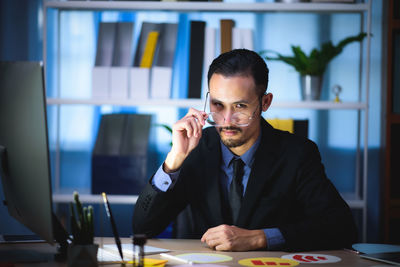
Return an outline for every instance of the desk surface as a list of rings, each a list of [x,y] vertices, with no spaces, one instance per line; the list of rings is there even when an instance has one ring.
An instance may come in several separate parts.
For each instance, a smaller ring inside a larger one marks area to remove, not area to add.
[[[148,240],[147,244],[153,246],[168,249],[170,250],[169,254],[176,255],[184,253],[192,253],[196,252],[209,253],[214,253],[226,255],[233,257],[231,261],[217,263],[213,263],[223,266],[243,266],[237,263],[239,260],[248,258],[267,257],[280,257],[287,254],[293,254],[286,252],[254,251],[248,252],[218,252],[210,249],[198,240],[160,239]],[[341,258],[341,261],[334,263],[326,263],[318,266],[372,266],[384,266],[385,264],[360,258],[357,254],[343,250],[333,250],[331,251],[313,251],[307,253],[314,254],[322,254],[335,256]],[[5,250],[11,251],[26,250],[32,250],[44,253],[54,253],[56,249],[53,247],[45,243],[27,243],[22,244],[0,244],[0,251]],[[42,263],[32,264],[17,264],[14,266],[66,266],[66,263],[50,262],[46,263]],[[96,241],[99,245],[114,243],[112,238],[97,238]],[[172,260],[169,260],[166,266],[182,265],[183,264]],[[147,256],[149,258],[160,259],[160,255],[156,254]],[[298,266],[315,266],[315,264],[306,263],[302,263]],[[128,243],[131,241],[127,238],[123,238],[122,243]],[[119,263],[114,265],[103,265],[106,266],[121,266]]]

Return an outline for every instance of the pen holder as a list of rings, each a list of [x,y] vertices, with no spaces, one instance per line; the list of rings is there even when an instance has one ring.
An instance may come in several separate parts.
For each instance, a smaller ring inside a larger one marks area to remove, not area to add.
[[[67,259],[67,266],[72,267],[94,267],[98,266],[97,257],[98,245],[96,244],[84,245],[75,245],[71,244],[68,246]]]
[[[133,253],[134,257],[133,262],[133,266],[138,267],[144,267],[144,246],[147,240],[147,239],[146,235],[142,234],[137,234],[133,236]],[[139,251],[137,252],[136,253],[136,248],[139,247]]]

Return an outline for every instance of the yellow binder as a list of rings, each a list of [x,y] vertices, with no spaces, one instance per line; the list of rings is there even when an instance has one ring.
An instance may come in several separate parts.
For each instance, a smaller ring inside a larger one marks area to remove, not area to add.
[[[292,119],[267,119],[267,122],[276,129],[277,129],[290,132],[290,133],[294,133],[294,120]]]
[[[150,31],[147,37],[145,49],[140,63],[140,67],[145,68],[150,68],[152,65],[155,52],[157,44],[159,33],[155,31]]]

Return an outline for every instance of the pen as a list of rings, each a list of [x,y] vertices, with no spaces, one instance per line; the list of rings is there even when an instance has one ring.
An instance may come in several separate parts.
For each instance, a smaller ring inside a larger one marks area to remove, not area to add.
[[[193,262],[179,257],[168,254],[162,253],[160,253],[160,256],[165,258],[178,261],[191,265],[193,265]]]
[[[356,250],[344,248],[345,251],[356,254],[360,254],[360,252]]]
[[[105,192],[103,192],[102,195],[107,215],[110,220],[114,237],[119,253],[123,262],[124,259],[121,244],[121,242],[119,236],[114,219],[113,214],[112,216],[111,208],[109,203]]]

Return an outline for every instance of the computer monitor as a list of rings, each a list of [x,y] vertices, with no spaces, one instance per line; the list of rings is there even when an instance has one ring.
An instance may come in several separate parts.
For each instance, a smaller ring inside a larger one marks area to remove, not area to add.
[[[49,160],[49,153],[44,82],[43,64],[39,62],[0,62],[0,175],[6,204],[9,214],[50,244],[61,243],[65,250],[67,234],[53,213],[52,200],[52,191]]]

